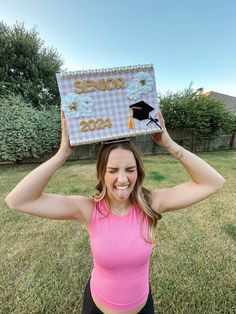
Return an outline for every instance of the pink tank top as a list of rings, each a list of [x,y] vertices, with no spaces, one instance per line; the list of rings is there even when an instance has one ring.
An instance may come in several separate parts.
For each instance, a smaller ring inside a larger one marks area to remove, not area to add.
[[[148,243],[143,237],[141,233],[141,219],[142,217],[141,210],[133,205],[129,212],[124,216],[117,216],[111,213],[108,208],[105,200],[95,203],[90,224],[90,242],[94,265],[91,276],[90,285],[92,297],[98,302],[104,306],[114,311],[120,312],[133,310],[146,301],[149,293],[149,269],[150,259],[152,252],[152,244]],[[143,226],[143,234],[147,237],[147,221],[145,220]],[[98,212],[98,208],[102,213]]]

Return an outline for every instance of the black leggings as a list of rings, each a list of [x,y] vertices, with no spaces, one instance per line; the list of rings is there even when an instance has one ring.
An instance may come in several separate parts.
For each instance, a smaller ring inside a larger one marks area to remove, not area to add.
[[[86,286],[84,293],[83,306],[81,314],[104,314],[103,312],[98,309],[93,300],[91,295],[90,286],[90,278]],[[154,310],[153,299],[151,291],[151,289],[150,288],[147,301],[144,307],[143,308],[138,314],[154,314]]]

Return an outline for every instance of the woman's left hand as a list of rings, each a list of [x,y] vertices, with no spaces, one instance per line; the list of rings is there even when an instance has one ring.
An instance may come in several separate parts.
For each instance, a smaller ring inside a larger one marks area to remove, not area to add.
[[[158,132],[151,134],[151,137],[155,143],[164,148],[169,146],[173,140],[171,138],[167,131],[165,126],[165,122],[162,114],[161,111],[158,111],[157,115],[158,121],[163,130],[162,132]]]

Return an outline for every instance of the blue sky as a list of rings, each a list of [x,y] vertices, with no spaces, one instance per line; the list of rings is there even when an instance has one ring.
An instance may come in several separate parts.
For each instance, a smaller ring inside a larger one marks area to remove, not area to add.
[[[152,63],[155,67],[157,88],[160,93],[164,93],[168,90],[173,91],[183,90],[191,84],[194,89],[203,87],[205,91],[214,91],[236,96],[236,0],[148,0],[144,1],[136,0],[69,0],[65,1],[55,0],[42,0],[38,1],[28,0],[0,0],[0,19],[9,25],[19,22],[24,22],[27,29],[36,26],[40,36],[45,42],[46,46],[53,46],[64,59],[64,68],[72,70],[101,68]]]

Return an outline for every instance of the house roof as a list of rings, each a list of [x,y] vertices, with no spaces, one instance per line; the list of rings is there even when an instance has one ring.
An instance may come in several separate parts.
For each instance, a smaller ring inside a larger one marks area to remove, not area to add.
[[[212,98],[216,100],[218,100],[223,104],[224,104],[227,109],[233,112],[236,112],[236,97],[224,94],[219,93],[212,91],[208,91],[210,92],[205,92],[204,95]]]

